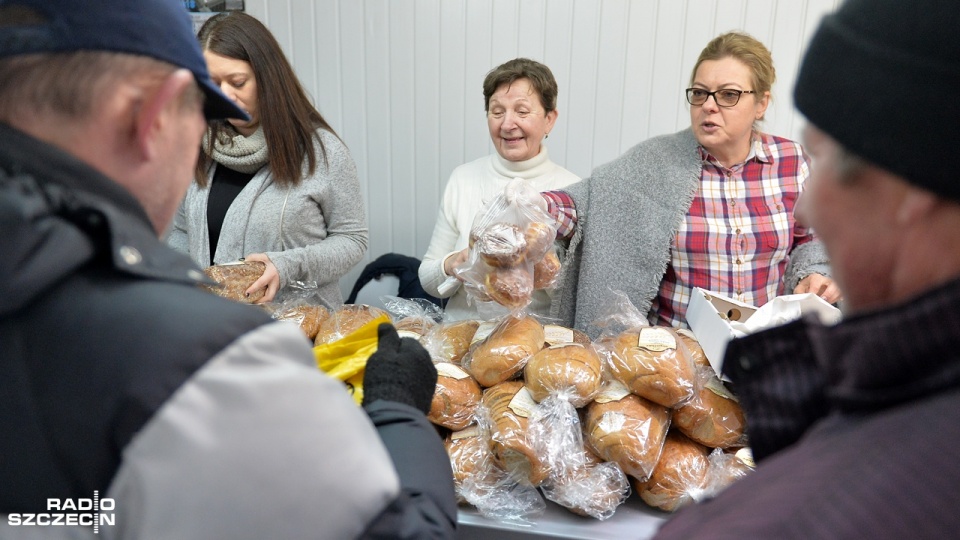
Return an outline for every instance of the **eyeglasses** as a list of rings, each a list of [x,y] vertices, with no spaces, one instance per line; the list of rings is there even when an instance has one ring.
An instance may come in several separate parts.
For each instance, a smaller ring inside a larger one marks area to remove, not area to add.
[[[700,88],[688,88],[686,91],[686,99],[691,105],[698,106],[703,105],[711,95],[719,107],[735,107],[739,101],[742,94],[753,94],[757,91],[745,91],[733,89],[722,89],[710,92]]]

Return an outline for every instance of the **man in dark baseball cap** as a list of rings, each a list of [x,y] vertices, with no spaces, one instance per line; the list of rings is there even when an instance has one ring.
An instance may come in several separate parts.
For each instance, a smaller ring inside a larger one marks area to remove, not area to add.
[[[427,350],[386,323],[379,328],[379,349],[365,364],[363,408],[356,405],[342,384],[319,372],[310,342],[297,325],[271,319],[263,310],[224,299],[199,289],[207,280],[191,260],[160,241],[191,182],[207,120],[245,115],[212,85],[184,6],[177,0],[0,0],[0,427],[0,538],[211,538],[451,538],[457,515],[452,475],[442,440],[426,418],[438,376]]]
[[[960,409],[960,177],[954,158],[960,138],[960,101],[950,93],[960,88],[960,9],[955,2],[936,0],[848,0],[821,22],[803,59],[794,92],[797,108],[805,115],[804,146],[813,158],[811,176],[797,208],[797,217],[816,230],[830,256],[832,272],[844,293],[844,321],[832,328],[805,319],[731,342],[723,367],[736,386],[757,468],[714,498],[682,510],[659,531],[659,538],[943,539],[957,537],[960,527],[957,488],[960,483],[960,424],[953,415]]]

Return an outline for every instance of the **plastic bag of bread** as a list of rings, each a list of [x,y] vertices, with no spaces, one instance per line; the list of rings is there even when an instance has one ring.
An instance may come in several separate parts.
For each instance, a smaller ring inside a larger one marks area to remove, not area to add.
[[[329,317],[330,311],[317,294],[318,290],[316,282],[297,282],[290,283],[274,301],[261,305],[270,313],[272,318],[297,324],[311,341],[315,340],[321,324]]]
[[[470,232],[469,253],[467,261],[456,269],[455,274],[463,283],[471,300],[478,303],[493,301],[511,310],[517,310],[529,305],[534,290],[552,287],[561,265],[554,246],[556,234],[556,222],[551,216],[529,201],[541,196],[536,190],[520,179],[515,179],[483,208],[475,219]]]
[[[600,357],[595,350],[592,344],[568,343],[561,343],[541,349],[529,358],[524,369],[524,380],[532,396],[536,401],[541,402],[549,396],[558,396],[568,401],[576,408],[582,407],[592,401],[601,388],[602,380],[602,366]]]
[[[463,485],[465,480],[474,476],[474,485],[482,485],[480,478],[488,477],[492,472],[495,466],[488,442],[482,437],[477,425],[473,424],[464,429],[451,432],[445,439],[445,448],[450,459],[455,489],[459,504],[469,502],[463,493]]]
[[[697,387],[693,398],[673,409],[672,425],[693,440],[711,448],[724,448],[744,444],[746,421],[741,407],[737,399],[724,385],[716,375],[712,367],[697,367]]]
[[[388,313],[380,308],[361,304],[345,304],[331,313],[329,317],[320,325],[315,340],[315,346],[333,342],[343,338],[373,320],[384,316],[389,319],[385,322],[390,322]]]
[[[427,418],[433,423],[455,431],[464,429],[474,422],[475,413],[482,396],[482,390],[475,380],[465,371],[455,364],[445,362],[435,363],[438,374],[436,388]]]
[[[426,350],[430,353],[434,363],[443,362],[459,364],[468,351],[475,335],[482,321],[477,320],[461,320],[463,321],[442,322],[432,328],[420,341]]]
[[[585,438],[588,447],[603,460],[615,462],[629,475],[641,480],[647,479],[652,472],[659,458],[670,423],[670,409],[633,394],[621,384],[614,381],[606,384],[594,402],[587,406],[583,423]]]
[[[521,381],[506,381],[484,390],[480,406],[477,412],[477,421],[490,435],[491,449],[498,465],[512,475],[514,479],[537,486],[546,479],[549,472],[547,467],[535,450],[528,435],[529,418],[536,404],[529,395]]]
[[[508,315],[499,320],[488,321],[482,325],[475,334],[469,352],[461,359],[461,364],[482,387],[488,387],[513,378],[523,369],[530,358],[543,348],[545,342],[543,327],[539,321],[531,316],[519,313]]]
[[[686,347],[688,355],[691,359],[696,367],[708,367],[712,368],[699,342],[693,333],[687,329],[675,329],[682,344]]]
[[[708,457],[710,450],[704,446],[691,440],[679,432],[671,429],[667,435],[661,456],[652,473],[646,481],[636,481],[634,487],[642,499],[649,505],[671,513],[691,502],[695,502],[703,499],[703,487],[705,483],[709,465]]]
[[[599,520],[604,520],[613,516],[616,510],[630,495],[631,487],[627,477],[617,463],[603,461],[591,452],[584,450],[584,467],[569,470],[556,477],[552,476],[541,488],[546,498],[568,509],[575,514],[592,517]]]
[[[246,290],[262,276],[266,268],[265,263],[257,261],[237,261],[207,267],[203,271],[206,276],[219,284],[219,286],[200,286],[203,288],[221,297],[244,303],[255,303],[264,297],[266,289],[261,289],[253,292],[247,297]]]
[[[611,374],[634,393],[666,407],[674,407],[692,398],[695,392],[696,371],[693,363],[673,328],[662,326],[645,326],[624,331],[612,339],[605,339],[601,342],[608,352],[606,356]]]
[[[734,452],[721,449],[714,449],[708,457],[709,465],[703,488],[702,498],[707,499],[715,496],[732,484],[749,474],[756,468],[749,448],[743,447]]]
[[[419,340],[431,330],[442,318],[441,309],[435,304],[426,299],[418,298],[407,299],[394,296],[381,296],[385,309],[391,314],[398,333],[401,337],[408,337]]]

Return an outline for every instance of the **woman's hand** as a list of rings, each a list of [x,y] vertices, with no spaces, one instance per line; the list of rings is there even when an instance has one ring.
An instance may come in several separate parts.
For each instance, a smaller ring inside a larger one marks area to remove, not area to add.
[[[468,260],[469,248],[465,248],[461,251],[450,255],[444,260],[443,266],[444,272],[447,276],[453,276],[460,280],[460,278],[454,274],[455,269],[463,264]]]
[[[839,286],[829,277],[819,274],[811,274],[800,280],[793,292],[794,294],[813,293],[820,297],[831,304],[836,304],[842,297]]]
[[[260,304],[273,301],[279,289],[280,281],[278,270],[266,254],[259,253],[247,255],[244,260],[251,261],[257,261],[265,263],[266,267],[264,272],[259,279],[252,284],[245,292],[248,295],[260,289],[265,289],[264,297],[256,303]]]

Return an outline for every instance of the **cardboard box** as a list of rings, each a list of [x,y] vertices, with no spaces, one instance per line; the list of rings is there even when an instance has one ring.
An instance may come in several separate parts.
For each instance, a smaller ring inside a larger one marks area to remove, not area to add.
[[[778,297],[760,309],[717,293],[707,291],[700,288],[694,288],[691,300],[688,304],[686,316],[688,325],[700,344],[711,365],[717,373],[721,374],[724,355],[728,342],[733,339],[761,329],[778,325],[808,313],[816,313],[824,324],[833,324],[841,320],[841,312],[836,308],[814,294],[793,295]]]

